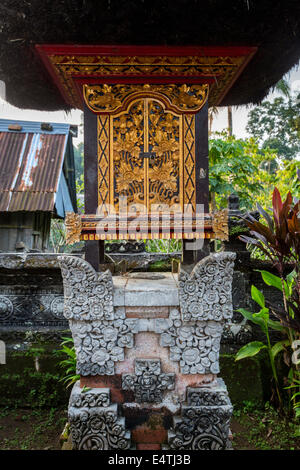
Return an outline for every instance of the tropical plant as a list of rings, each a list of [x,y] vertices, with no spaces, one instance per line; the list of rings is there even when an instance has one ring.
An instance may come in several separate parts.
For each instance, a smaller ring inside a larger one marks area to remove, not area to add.
[[[76,363],[77,363],[75,350],[74,343],[73,339],[69,337],[62,337],[63,341],[61,344],[62,348],[56,352],[60,355],[66,356],[66,358],[59,362],[60,367],[64,370],[64,377],[62,377],[61,381],[66,384],[67,388],[73,384],[80,379],[80,375],[76,374]]]
[[[291,398],[295,412],[295,414],[296,418],[300,418],[300,372],[298,371],[297,370],[294,378],[290,386],[286,388],[293,391],[294,392]]]
[[[298,217],[300,210],[300,205],[299,201],[294,205],[290,191],[283,203],[278,188],[274,188],[272,203],[273,205],[273,217],[258,204],[257,207],[260,213],[267,223],[266,225],[248,215],[247,225],[250,229],[250,237],[242,234],[239,238],[244,241],[258,247],[272,263],[277,270],[279,274],[283,298],[284,310],[279,309],[275,306],[271,306],[274,313],[287,327],[291,328],[300,333],[300,221]],[[295,271],[296,277],[292,292],[288,299],[288,293],[285,287],[285,280],[287,272]]]
[[[270,310],[266,305],[265,297],[262,292],[257,289],[254,285],[251,286],[251,294],[252,298],[261,308],[257,313],[253,313],[241,308],[238,310],[246,319],[259,326],[265,335],[266,337],[266,342],[258,341],[254,341],[249,343],[244,346],[237,352],[235,360],[237,361],[245,358],[254,356],[263,350],[267,350],[270,363],[276,391],[279,407],[282,408],[282,398],[275,359],[279,352],[283,351],[286,347],[290,346],[290,342],[288,338],[286,338],[272,345],[271,343],[269,330],[272,329],[286,334],[286,329],[280,322],[272,320],[270,317]],[[273,274],[263,271],[263,272],[265,276]]]
[[[263,311],[259,315],[268,314],[270,310],[280,322],[281,327],[286,333],[290,347],[300,336],[300,221],[298,218],[300,209],[299,200],[295,205],[290,191],[283,203],[277,187],[273,192],[272,205],[273,212],[272,216],[258,204],[257,207],[266,224],[264,224],[250,216],[248,216],[247,224],[250,230],[251,237],[241,234],[240,239],[259,248],[272,263],[277,270],[279,277],[265,271],[262,272],[263,280],[269,285],[277,288],[281,291],[283,299],[283,308],[279,307],[271,302],[263,300],[263,309],[267,308],[268,312]],[[290,368],[289,378],[291,387],[297,384],[298,365],[288,361]],[[295,397],[299,395],[294,395],[293,401],[295,402]],[[256,301],[260,297],[256,296]]]

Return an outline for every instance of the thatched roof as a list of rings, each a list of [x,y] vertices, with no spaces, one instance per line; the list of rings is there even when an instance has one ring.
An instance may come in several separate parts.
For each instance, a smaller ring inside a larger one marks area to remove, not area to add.
[[[171,45],[258,46],[258,51],[225,98],[221,105],[235,105],[258,102],[264,98],[273,85],[300,60],[300,0],[275,1],[271,0],[242,0],[236,1],[218,0],[105,0],[0,0],[0,78],[6,82],[7,101],[19,107],[48,110],[69,109],[34,50],[34,44],[125,44],[148,45]]]

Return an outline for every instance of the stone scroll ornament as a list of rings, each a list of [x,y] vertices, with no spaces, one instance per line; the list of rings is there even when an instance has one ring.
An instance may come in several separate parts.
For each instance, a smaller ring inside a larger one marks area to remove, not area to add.
[[[77,359],[77,373],[84,376],[91,375],[114,375],[114,362],[124,361],[124,347],[129,348],[133,346],[133,335],[136,330],[137,319],[125,319],[125,312],[113,309],[113,285],[111,272],[97,273],[90,264],[80,258],[65,255],[58,258],[61,268],[64,286],[64,316],[68,319],[74,342]]]
[[[79,382],[76,382],[71,393],[68,411],[68,417],[70,425],[72,443],[74,450],[111,450],[118,449],[125,450],[130,448],[130,432],[125,430],[124,418],[118,416],[117,409],[117,404],[111,404],[110,399],[110,390],[105,388],[92,388],[85,391],[80,387]]]
[[[221,337],[225,321],[231,320],[232,314],[232,302],[231,291],[235,253],[223,252],[210,255],[202,260],[196,265],[191,274],[182,271],[179,276],[179,295],[180,313],[174,309],[170,314],[168,323],[162,321],[159,330],[161,334],[161,346],[170,347],[170,359],[179,363],[181,374],[219,374],[219,354]]]
[[[229,399],[226,387],[222,379],[218,379],[216,386],[209,387],[187,388],[187,404],[182,406],[181,411],[181,418],[175,418],[173,427],[168,434],[169,447],[174,450],[186,449],[193,450],[224,450],[230,448],[228,444],[228,440],[230,420],[233,409]]]
[[[182,320],[183,322],[198,321],[223,321],[230,320],[232,316],[232,284],[234,261],[236,257],[236,253],[224,252],[209,255],[197,263],[191,274],[181,271],[179,277],[179,298]]]

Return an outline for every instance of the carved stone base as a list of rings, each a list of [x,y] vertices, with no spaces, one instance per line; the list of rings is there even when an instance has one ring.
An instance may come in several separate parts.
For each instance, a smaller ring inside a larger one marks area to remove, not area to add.
[[[125,450],[130,448],[130,432],[125,430],[124,422],[124,418],[118,417],[117,410],[117,404],[110,404],[110,390],[102,388],[91,388],[86,391],[79,386],[79,382],[76,382],[71,393],[68,412],[73,448],[75,450],[107,450],[120,449]]]
[[[208,450],[224,450],[229,447],[227,445],[228,440],[230,420],[233,411],[226,387],[222,379],[217,379],[217,386],[211,387],[187,388],[187,404],[181,406],[181,417],[174,418],[174,425],[172,430],[168,434],[169,445],[171,449]]]
[[[172,276],[157,275],[153,278],[130,277],[113,280],[110,272],[96,273],[87,262],[70,256],[59,257],[64,281],[65,304],[64,315],[69,321],[77,357],[77,371],[81,376],[81,385],[85,385],[91,389],[80,388],[78,383],[73,389],[69,409],[69,418],[74,449],[129,449],[128,429],[131,433],[131,440],[138,450],[147,449],[157,450],[169,443],[170,449],[226,449],[232,408],[224,382],[216,380],[216,376],[219,372],[219,357],[220,341],[224,325],[232,316],[231,286],[235,253],[216,253],[201,260],[190,273],[182,271],[178,275],[178,285]],[[123,418],[118,417],[117,408],[122,414]],[[110,390],[114,403],[110,399]]]

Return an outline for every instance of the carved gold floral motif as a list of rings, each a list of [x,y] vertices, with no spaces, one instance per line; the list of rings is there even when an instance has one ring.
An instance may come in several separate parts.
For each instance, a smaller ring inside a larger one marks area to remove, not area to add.
[[[147,94],[147,97],[161,100],[167,109],[179,113],[198,112],[208,99],[209,84],[195,85],[190,85],[184,84],[179,86],[170,84],[166,85],[151,85],[147,84],[141,85],[131,85],[117,84],[113,85],[101,84],[99,85],[83,85],[83,96],[88,107],[94,112],[103,113],[116,114],[126,110],[126,108],[130,102],[142,98]]]
[[[144,100],[133,103],[128,112],[117,117],[111,118],[112,138],[111,154],[113,179],[111,186],[111,202],[118,211],[119,207],[120,197],[127,196],[127,204],[131,205],[135,203],[145,204],[145,174],[144,161],[140,158],[140,154],[143,150],[144,140]]]
[[[113,130],[113,141],[112,145],[113,159],[112,170],[114,177],[111,198],[116,209],[119,210],[120,197],[126,196],[128,205],[141,203],[151,212],[151,204],[164,204],[171,205],[180,203],[180,180],[181,176],[180,167],[180,158],[182,142],[180,135],[180,128],[182,117],[165,110],[163,104],[150,98],[145,98],[129,105],[128,112],[124,112],[117,116],[111,116],[111,126]],[[149,152],[155,157],[152,161],[144,156]]]
[[[82,228],[81,218],[80,214],[79,214],[72,212],[66,212],[65,224],[66,230],[66,243],[68,244],[72,244],[80,241],[80,239]]]
[[[212,219],[212,226],[214,234],[214,238],[221,240],[228,240],[229,235],[228,226],[228,209],[225,209],[214,213]]]
[[[115,77],[118,83],[118,77],[142,76],[169,77],[191,77],[206,77],[213,81],[209,95],[209,106],[215,106],[220,103],[227,90],[232,84],[240,71],[250,58],[248,54],[229,57],[229,56],[157,56],[104,56],[53,54],[49,54],[48,59],[54,72],[58,78],[67,101],[74,107],[82,108],[82,100],[75,83],[77,77]]]
[[[180,164],[179,166],[181,143],[180,128],[182,117],[174,115],[165,111],[160,103],[156,101],[149,100],[148,106],[149,124],[149,150],[156,155],[154,161],[149,164],[149,206],[160,203],[165,204],[172,205],[180,203]]]
[[[99,206],[105,208],[108,202],[113,205],[118,214],[120,210],[120,202],[125,196],[127,206],[135,206],[136,211],[143,211],[142,207],[135,205],[140,204],[150,212],[152,206],[152,211],[163,210],[163,205],[172,206],[174,210],[182,210],[185,204],[190,204],[193,211],[195,211],[195,114],[175,113],[166,109],[165,104],[159,100],[149,97],[130,102],[126,110],[116,115],[98,114],[98,156],[99,168],[98,172]]]

